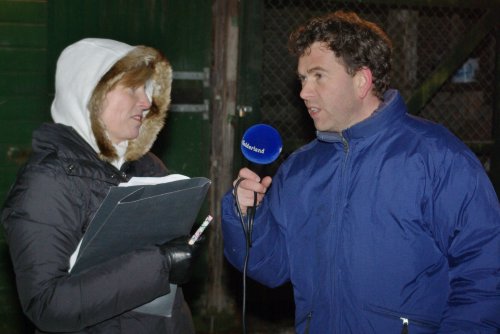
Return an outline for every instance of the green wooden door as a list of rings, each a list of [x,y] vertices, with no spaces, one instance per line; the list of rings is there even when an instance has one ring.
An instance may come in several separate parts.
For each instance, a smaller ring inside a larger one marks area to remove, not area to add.
[[[208,175],[209,137],[208,102],[210,91],[208,73],[210,63],[211,31],[211,1],[161,0],[86,0],[74,1],[66,0],[30,1],[0,0],[0,191],[0,203],[3,203],[9,187],[14,180],[18,169],[30,153],[31,132],[44,121],[50,121],[50,105],[54,92],[54,77],[57,58],[64,47],[84,37],[95,37],[116,39],[132,45],[144,44],[161,50],[170,61],[174,71],[174,80],[172,92],[172,105],[165,128],[161,133],[153,149],[172,171],[190,176]],[[22,314],[18,302],[10,263],[2,232],[0,232],[0,333],[33,333],[32,327]]]
[[[46,1],[10,1],[0,0],[0,181],[0,204],[3,203],[7,191],[15,177],[18,169],[30,151],[31,133],[40,123],[48,119],[47,76],[47,31],[46,27],[47,11]],[[22,315],[18,301],[9,257],[3,235],[3,230],[0,230],[0,333],[25,333],[32,332],[32,328]]]
[[[154,151],[163,159],[171,170],[191,176],[206,175],[208,167],[208,107],[205,103],[209,95],[208,79],[207,75],[210,64],[211,28],[211,13],[210,2],[204,1],[160,0],[109,0],[105,1],[93,0],[80,1],[52,0],[49,3],[49,66],[51,75],[55,70],[55,63],[59,54],[65,46],[85,37],[95,37],[116,39],[132,45],[142,44],[154,47],[162,51],[171,63],[174,71],[174,80],[172,92],[172,106],[168,116],[166,125],[154,147]]]

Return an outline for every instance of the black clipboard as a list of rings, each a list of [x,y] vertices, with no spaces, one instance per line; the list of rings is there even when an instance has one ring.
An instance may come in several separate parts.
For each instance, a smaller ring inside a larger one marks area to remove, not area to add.
[[[89,225],[81,243],[76,261],[71,270],[71,274],[77,274],[93,266],[134,250],[153,245],[161,244],[180,236],[190,234],[193,225],[204,200],[211,182],[208,178],[196,177],[153,185],[143,185],[123,187],[111,187],[106,197]]]
[[[69,270],[73,274],[77,274],[93,266],[134,250],[153,245],[161,244],[180,236],[189,234],[211,183],[209,179],[202,177],[197,177],[178,180],[165,183],[119,187],[111,187],[108,193],[91,222],[78,248],[78,253],[74,266]],[[160,316],[171,317],[177,286],[170,283],[170,293],[159,297],[152,301],[134,309],[133,311]]]

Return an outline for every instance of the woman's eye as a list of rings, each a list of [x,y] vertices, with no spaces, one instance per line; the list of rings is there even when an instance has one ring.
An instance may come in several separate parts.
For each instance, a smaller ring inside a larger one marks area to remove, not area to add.
[[[141,93],[146,92],[146,86],[144,85],[140,86],[139,86],[134,89],[135,92],[137,92]]]
[[[124,87],[124,91],[129,94],[133,94],[134,93],[134,89],[131,87]]]

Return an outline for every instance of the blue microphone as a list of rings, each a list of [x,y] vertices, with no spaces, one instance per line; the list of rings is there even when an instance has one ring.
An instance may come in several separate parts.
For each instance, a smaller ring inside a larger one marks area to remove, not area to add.
[[[262,174],[265,165],[269,164],[277,159],[282,150],[282,140],[277,130],[270,126],[265,124],[256,124],[247,129],[244,134],[241,141],[241,150],[245,158],[252,163],[256,164],[253,169],[255,173]],[[242,312],[243,332],[246,334],[246,274],[250,249],[252,246],[252,237],[253,223],[256,211],[257,193],[254,192],[254,199],[253,206],[247,207],[247,214],[243,216],[238,199],[237,189],[243,178],[238,178],[234,187],[233,192],[235,196],[238,210],[246,241],[247,246],[243,269],[243,303]]]
[[[266,124],[256,124],[246,130],[241,141],[241,150],[245,158],[251,162],[261,165],[269,164],[277,159],[282,150],[282,140],[277,130]]]

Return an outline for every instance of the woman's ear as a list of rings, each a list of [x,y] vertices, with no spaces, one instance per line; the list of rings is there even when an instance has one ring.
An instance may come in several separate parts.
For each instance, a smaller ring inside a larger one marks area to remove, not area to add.
[[[357,71],[355,75],[355,84],[358,91],[358,94],[359,98],[365,98],[370,91],[371,91],[373,86],[372,77],[372,73],[370,69],[366,67],[363,67]]]

